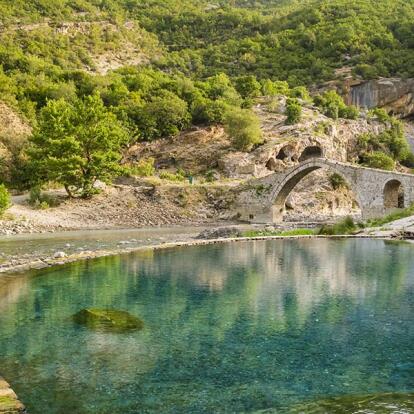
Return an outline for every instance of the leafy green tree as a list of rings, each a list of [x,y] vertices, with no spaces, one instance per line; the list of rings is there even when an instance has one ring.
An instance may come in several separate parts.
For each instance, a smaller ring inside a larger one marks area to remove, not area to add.
[[[260,96],[261,92],[261,86],[254,75],[248,75],[246,76],[242,76],[235,79],[235,84],[237,92],[244,98],[248,98],[248,97],[252,98]]]
[[[119,165],[122,147],[128,143],[128,133],[113,114],[106,109],[99,95],[95,94],[71,104],[62,99],[55,101],[49,101],[45,107],[40,112],[38,128],[30,140],[31,145],[28,151],[35,182],[39,183],[52,181],[63,185],[69,196],[79,195],[86,198],[94,194],[94,185],[97,180],[108,182],[123,171]]]
[[[150,140],[157,138],[176,135],[183,129],[189,126],[191,120],[191,116],[188,110],[188,106],[186,102],[173,93],[165,90],[162,95],[154,97],[150,102],[146,103],[142,109],[139,124],[143,139]]]
[[[207,98],[201,97],[194,101],[191,108],[192,117],[195,124],[222,123],[223,123],[227,112],[231,106],[221,99],[215,100],[215,101]]]
[[[291,125],[296,124],[301,121],[302,111],[302,107],[297,99],[288,98],[286,104],[286,124]]]
[[[208,97],[213,100],[222,99],[231,105],[241,105],[241,98],[239,94],[233,85],[230,79],[225,73],[220,73],[207,79],[206,83],[199,85],[204,87]]]
[[[230,137],[235,148],[244,151],[250,150],[253,146],[262,142],[262,133],[260,127],[260,122],[258,118],[251,110],[234,108],[228,112],[225,121],[225,130]]]
[[[262,81],[262,91],[263,95],[268,96],[272,96],[283,95],[288,96],[290,92],[289,85],[286,81],[273,81],[269,79],[266,79]]]
[[[11,203],[11,198],[9,193],[5,185],[4,184],[0,184],[0,217],[4,215],[5,211],[10,207]]]
[[[303,100],[308,101],[310,100],[310,96],[308,91],[306,87],[302,86],[298,86],[290,90],[289,95],[290,97],[295,98],[299,98]]]

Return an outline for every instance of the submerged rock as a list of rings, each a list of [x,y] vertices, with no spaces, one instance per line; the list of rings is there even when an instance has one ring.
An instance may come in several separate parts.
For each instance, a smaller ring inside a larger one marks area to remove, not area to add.
[[[109,310],[89,308],[90,309],[84,309],[72,316],[73,320],[78,324],[83,325],[93,330],[104,332],[111,332],[122,333],[142,329],[144,325],[143,321],[125,311],[113,310]]]
[[[17,396],[6,381],[0,377],[0,414],[21,414],[26,413],[25,408],[22,403],[18,400]]]
[[[267,413],[312,414],[383,414],[410,413],[414,412],[414,393],[378,393],[380,394],[360,395],[348,395],[327,399],[320,400],[296,405],[286,410],[270,410],[258,411],[261,413]]]

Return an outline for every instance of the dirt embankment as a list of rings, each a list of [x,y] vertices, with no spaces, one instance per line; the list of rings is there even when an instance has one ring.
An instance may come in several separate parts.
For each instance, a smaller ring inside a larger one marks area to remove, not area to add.
[[[88,200],[76,199],[68,199],[62,191],[49,192],[49,194],[60,202],[59,206],[45,209],[36,209],[29,205],[27,195],[15,197],[13,206],[7,211],[12,220],[0,220],[0,234],[7,235],[26,232],[30,233],[62,230],[85,229],[101,229],[117,227],[133,228],[147,226],[162,226],[180,224],[197,224],[213,222],[221,219],[225,219],[233,200],[234,186],[230,184],[226,185],[211,185],[165,184],[160,186],[152,185],[144,180],[131,180],[129,185],[117,185],[107,188],[100,194]]]

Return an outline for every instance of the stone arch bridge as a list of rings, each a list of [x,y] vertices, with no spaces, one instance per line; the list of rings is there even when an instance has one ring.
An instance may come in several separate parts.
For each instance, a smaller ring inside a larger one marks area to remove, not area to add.
[[[255,223],[276,223],[282,221],[286,198],[296,185],[308,174],[319,169],[327,169],[342,176],[353,193],[361,210],[363,219],[379,217],[392,211],[406,207],[414,202],[414,175],[363,167],[356,165],[334,161],[323,158],[312,158],[292,167],[281,173],[275,173],[263,178],[252,180],[239,195],[237,213],[240,220]]]

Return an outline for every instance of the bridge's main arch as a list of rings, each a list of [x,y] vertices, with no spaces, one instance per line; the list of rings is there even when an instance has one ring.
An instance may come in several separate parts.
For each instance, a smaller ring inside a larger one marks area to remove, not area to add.
[[[342,171],[333,167],[325,162],[324,161],[312,159],[299,165],[288,173],[273,189],[271,195],[273,214],[273,222],[281,221],[285,208],[286,199],[300,181],[313,172],[320,169],[329,170],[340,175],[345,181],[350,189],[353,193],[358,205],[360,205],[360,199],[357,188],[352,185],[352,180]]]

